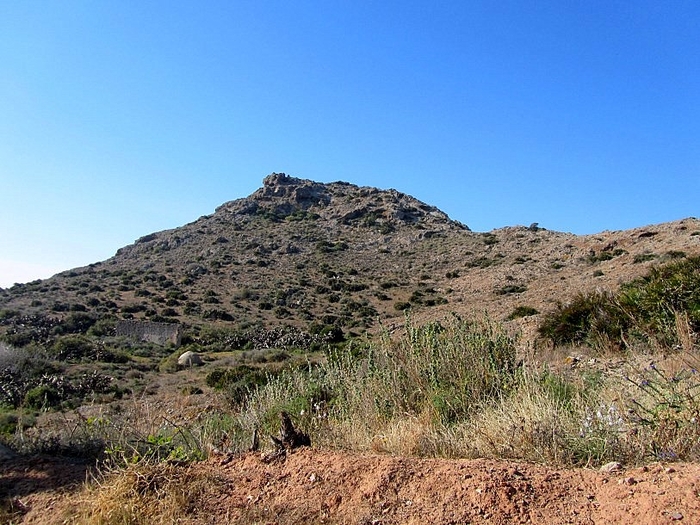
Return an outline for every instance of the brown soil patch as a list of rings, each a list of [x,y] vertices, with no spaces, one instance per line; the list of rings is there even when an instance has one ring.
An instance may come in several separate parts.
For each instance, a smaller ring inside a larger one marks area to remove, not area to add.
[[[590,470],[558,470],[544,466],[484,460],[442,460],[353,455],[308,450],[294,454],[283,463],[264,465],[254,456],[236,459],[224,467],[222,474],[233,485],[233,491],[217,500],[227,514],[260,523],[308,523],[317,522],[358,524],[491,523],[668,523],[671,518],[683,516],[687,523],[700,521],[700,501],[697,494],[700,465],[654,466],[611,474],[605,474]],[[217,503],[211,502],[208,512],[216,513]]]
[[[81,460],[74,460],[44,456],[35,456],[30,458],[18,457],[0,459],[0,523],[14,524],[19,523],[55,523],[52,520],[54,509],[65,507],[64,501],[73,493],[81,488],[89,473],[91,465]],[[21,521],[24,517],[28,521]]]
[[[283,460],[265,464],[257,454],[214,457],[205,462],[181,468],[187,471],[182,483],[198,487],[177,523],[206,524],[249,523],[254,524],[297,524],[318,523],[341,524],[441,524],[485,523],[496,524],[526,523],[554,525],[559,524],[634,523],[640,524],[700,523],[700,464],[657,464],[609,473],[588,469],[558,469],[542,465],[486,460],[456,460],[403,458],[308,449],[300,449]],[[80,477],[80,469],[62,473],[43,463],[22,473],[23,483],[36,477],[36,493],[22,495],[23,501],[28,507],[23,523],[81,523],[64,518],[77,498],[50,491]],[[3,488],[18,475],[4,471]],[[54,477],[53,489],[43,480]],[[203,480],[209,481],[202,491]]]

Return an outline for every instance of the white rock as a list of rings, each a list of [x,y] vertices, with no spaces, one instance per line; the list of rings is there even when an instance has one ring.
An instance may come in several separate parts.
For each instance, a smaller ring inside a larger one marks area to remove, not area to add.
[[[187,351],[181,355],[178,359],[178,366],[198,366],[204,364],[202,359],[200,355],[196,353],[191,351]]]
[[[600,472],[605,472],[609,473],[621,471],[622,469],[622,464],[618,462],[610,462],[600,467]]]

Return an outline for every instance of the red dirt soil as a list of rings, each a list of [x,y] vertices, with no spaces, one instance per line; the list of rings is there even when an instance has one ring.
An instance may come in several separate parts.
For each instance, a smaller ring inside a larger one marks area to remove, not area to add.
[[[639,524],[700,523],[700,464],[656,464],[608,473],[589,469],[558,469],[542,465],[488,460],[456,460],[403,458],[302,448],[272,463],[264,463],[258,454],[213,457],[204,462],[179,468],[188,470],[187,479],[211,481],[190,500],[188,515],[177,523],[206,524],[249,523],[262,524],[297,524],[318,523],[341,524],[503,524],[522,523],[545,524]],[[56,460],[44,459],[33,465],[24,461],[14,461],[0,465],[0,487],[7,496],[15,489],[17,502],[26,508],[16,523],[73,523],[57,519],[71,499],[70,493],[59,493],[74,483],[74,491],[80,490],[85,474],[85,466],[70,464],[62,470]]]

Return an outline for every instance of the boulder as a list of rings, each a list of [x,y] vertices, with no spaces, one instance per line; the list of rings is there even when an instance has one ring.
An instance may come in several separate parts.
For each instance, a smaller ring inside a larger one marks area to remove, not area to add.
[[[202,357],[198,354],[192,351],[187,351],[182,354],[178,359],[178,366],[185,367],[200,366],[204,364]]]

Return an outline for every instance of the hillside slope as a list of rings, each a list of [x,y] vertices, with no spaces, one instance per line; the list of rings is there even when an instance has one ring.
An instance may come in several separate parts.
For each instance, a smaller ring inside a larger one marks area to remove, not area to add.
[[[238,328],[257,327],[330,325],[357,332],[376,327],[378,319],[389,325],[402,322],[404,309],[410,307],[418,319],[431,319],[450,311],[460,313],[484,309],[502,320],[519,305],[542,311],[580,291],[598,288],[614,289],[620,282],[642,275],[650,265],[674,257],[700,253],[700,221],[691,218],[670,223],[582,236],[546,230],[535,225],[504,228],[477,234],[433,207],[398,191],[354,186],[343,182],[323,184],[274,173],[263,180],[263,187],[248,197],[223,204],[214,213],[179,228],[145,235],[107,260],[58,274],[52,278],[0,290],[0,311],[63,318],[70,312],[85,312],[102,317],[180,322],[192,327],[220,325]]]
[[[594,360],[568,359],[570,347],[550,352],[533,343],[542,314],[582,292],[616,289],[620,284],[647,273],[652,265],[700,254],[700,221],[693,218],[633,229],[580,236],[529,226],[506,227],[486,233],[473,232],[435,208],[399,192],[337,183],[323,184],[272,173],[252,196],[222,204],[214,213],[176,229],[147,234],[109,259],[0,292],[0,388],[4,447],[0,447],[0,520],[28,523],[358,523],[657,523],[698,521],[700,466],[694,464],[654,465],[609,473],[505,461],[401,458],[371,452],[462,457],[464,446],[482,439],[490,445],[466,456],[567,461],[559,446],[572,445],[578,466],[623,459],[625,440],[643,450],[628,454],[629,462],[672,457],[644,433],[655,429],[633,420],[623,433],[605,415],[627,415],[629,392],[651,388],[652,413],[666,422],[666,387],[674,396],[689,378],[691,397],[683,398],[691,410],[673,415],[685,430],[679,438],[691,453],[676,459],[695,459],[696,367],[683,376],[672,356],[662,355],[643,371],[649,355],[597,355]],[[446,364],[460,364],[473,377],[476,362],[489,362],[497,376],[515,371],[515,344],[496,348],[513,350],[513,360],[467,360],[471,348],[481,357],[487,347],[459,342],[455,354],[426,351],[450,348],[449,331],[426,330],[426,344],[375,338],[376,355],[397,354],[395,361],[369,361],[348,351],[333,369],[335,350],[358,350],[365,338],[329,341],[337,346],[311,344],[313,337],[284,339],[284,326],[297,334],[372,335],[383,327],[403,338],[420,333],[402,330],[407,309],[416,323],[486,312],[519,336],[521,356],[543,358],[519,375],[522,390],[498,390],[464,419],[446,423],[456,394],[463,394],[471,380],[451,390],[433,371],[461,380]],[[283,461],[265,462],[256,454],[244,454],[259,429],[270,431],[280,410],[292,410],[313,433],[314,448],[294,451]],[[114,323],[125,318],[182,323],[184,349],[115,337]],[[135,454],[107,478],[83,487],[95,458],[109,450]],[[339,403],[348,398],[336,383],[349,384],[353,378],[360,409],[349,420]],[[177,358],[186,348],[199,351],[204,366],[177,366]],[[602,434],[583,432],[582,449],[574,442],[594,413],[603,424]],[[648,378],[658,381],[625,381],[625,388],[597,393],[629,373]],[[418,355],[418,369],[400,368],[402,358]],[[195,462],[171,463],[170,453],[177,451]],[[408,398],[416,391],[415,407],[388,401]],[[530,395],[544,403],[527,412],[526,405]],[[138,461],[155,450],[159,462]],[[420,375],[395,371],[429,372],[419,389]],[[354,452],[329,451],[326,447],[353,448]],[[60,458],[65,451],[84,460]],[[335,420],[324,409],[336,407]],[[444,355],[450,359],[421,362]],[[390,374],[364,374],[379,369]],[[184,436],[187,448],[175,443]]]

